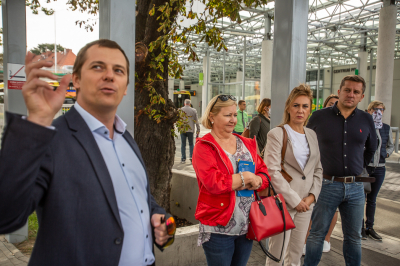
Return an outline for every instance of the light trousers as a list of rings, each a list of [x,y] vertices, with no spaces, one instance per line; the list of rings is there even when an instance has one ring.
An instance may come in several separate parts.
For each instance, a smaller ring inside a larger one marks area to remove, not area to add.
[[[293,220],[296,227],[292,230],[286,231],[286,236],[282,256],[284,259],[284,266],[300,266],[303,249],[307,233],[314,204],[312,204],[307,212],[299,213],[294,209],[288,209],[289,213]],[[269,241],[269,252],[277,258],[280,256],[282,248],[283,239],[284,237],[282,232],[281,234],[271,237]],[[278,263],[274,261],[267,257],[266,262],[266,266],[282,266],[282,261]]]

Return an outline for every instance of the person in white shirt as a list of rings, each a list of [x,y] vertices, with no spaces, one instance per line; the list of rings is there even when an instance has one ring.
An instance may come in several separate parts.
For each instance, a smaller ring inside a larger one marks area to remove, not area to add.
[[[281,193],[285,200],[289,212],[295,224],[296,228],[287,232],[282,254],[285,266],[293,265],[300,265],[300,260],[305,239],[314,204],[318,198],[321,189],[322,181],[322,168],[320,160],[320,155],[317,137],[314,131],[305,127],[311,110],[313,95],[308,85],[300,85],[293,89],[286,101],[283,122],[280,126],[273,129],[268,133],[264,159],[270,173],[272,182],[277,193]],[[279,256],[282,250],[283,238],[283,232],[281,234],[271,237],[269,243],[269,251],[275,256]],[[293,178],[290,183],[281,175],[281,157],[284,138],[284,129],[288,133],[287,147],[284,159],[284,170]],[[280,264],[267,257],[266,265],[278,265]]]

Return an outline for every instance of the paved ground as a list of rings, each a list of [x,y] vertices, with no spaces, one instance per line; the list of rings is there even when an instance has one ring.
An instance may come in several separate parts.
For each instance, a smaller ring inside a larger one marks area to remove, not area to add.
[[[11,266],[15,265],[22,266],[26,266],[28,261],[28,258],[23,255],[15,246],[7,242],[3,235],[0,235],[0,266]]]

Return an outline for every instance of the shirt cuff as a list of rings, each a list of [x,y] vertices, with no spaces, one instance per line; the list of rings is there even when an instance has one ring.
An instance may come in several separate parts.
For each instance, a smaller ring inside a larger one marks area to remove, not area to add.
[[[46,126],[46,128],[53,130],[57,129],[53,126]],[[25,116],[20,117],[25,120],[28,118]]]

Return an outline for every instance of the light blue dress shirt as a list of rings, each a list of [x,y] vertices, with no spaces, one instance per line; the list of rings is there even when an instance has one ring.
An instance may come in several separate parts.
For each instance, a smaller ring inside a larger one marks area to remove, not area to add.
[[[119,266],[144,265],[150,265],[154,263],[155,259],[152,250],[153,245],[152,240],[149,208],[147,200],[147,180],[145,170],[137,156],[129,144],[122,135],[126,129],[126,125],[121,118],[116,115],[114,125],[114,135],[112,140],[109,136],[109,131],[106,126],[81,107],[78,103],[75,103],[75,108],[85,121],[92,133],[102,154],[112,180],[118,206],[121,221],[124,233],[123,243]]]

